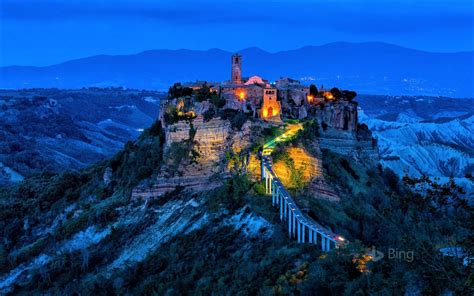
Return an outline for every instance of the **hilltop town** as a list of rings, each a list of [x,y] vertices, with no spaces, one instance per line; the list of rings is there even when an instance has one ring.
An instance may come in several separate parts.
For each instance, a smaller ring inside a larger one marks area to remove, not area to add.
[[[312,157],[305,149],[301,149],[296,153],[307,156],[300,166],[312,163],[313,168],[309,174],[319,193],[325,198],[337,200],[337,197],[318,172],[322,171],[321,149],[328,149],[340,154],[373,162],[378,160],[377,144],[368,127],[358,122],[356,95],[353,91],[318,88],[314,85],[307,86],[294,79],[284,78],[271,82],[259,76],[243,77],[243,57],[237,53],[231,56],[230,79],[221,83],[200,81],[189,83],[176,83],[169,89],[168,98],[161,103],[160,121],[165,133],[165,154],[168,165],[164,166],[155,182],[140,185],[133,191],[132,198],[152,198],[173,190],[177,185],[195,190],[204,190],[220,184],[211,177],[217,174],[224,177],[232,170],[224,159],[232,155],[239,158],[239,169],[249,173],[256,178],[260,177],[258,156],[255,150],[262,135],[266,131],[283,127],[289,122],[314,122],[315,126]]]

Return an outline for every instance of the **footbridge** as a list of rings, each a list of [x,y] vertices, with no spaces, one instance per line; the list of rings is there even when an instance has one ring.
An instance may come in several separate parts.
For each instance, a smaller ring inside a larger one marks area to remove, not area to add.
[[[261,170],[262,182],[265,182],[265,193],[272,196],[272,206],[279,208],[280,215],[280,219],[288,224],[288,235],[292,238],[296,238],[299,243],[309,243],[319,245],[323,252],[327,252],[344,244],[345,240],[340,236],[325,228],[309,217],[302,212],[294,200],[285,188],[272,168],[271,153],[278,142],[283,142],[293,137],[303,127],[299,124],[295,125],[290,125],[285,133],[266,143],[263,148],[261,162]]]

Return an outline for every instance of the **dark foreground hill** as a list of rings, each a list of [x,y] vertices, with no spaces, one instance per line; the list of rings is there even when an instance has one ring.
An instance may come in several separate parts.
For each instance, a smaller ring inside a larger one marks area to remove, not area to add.
[[[281,76],[288,76],[328,87],[337,86],[346,89],[354,89],[359,93],[425,95],[442,95],[456,97],[474,97],[473,83],[474,79],[473,68],[474,52],[450,53],[430,53],[382,43],[348,43],[340,42],[319,46],[309,46],[298,49],[271,53],[255,48],[241,50],[244,59],[243,70],[245,76],[258,75],[271,80],[277,79]],[[167,89],[169,85],[177,81],[191,81],[195,80],[222,81],[228,79],[229,74],[230,52],[216,49],[206,51],[186,50],[152,50],[133,55],[123,55],[119,56],[101,55],[79,59],[45,67],[10,66],[0,68],[0,88],[56,87],[61,88],[76,88],[91,86],[120,86],[143,89]]]

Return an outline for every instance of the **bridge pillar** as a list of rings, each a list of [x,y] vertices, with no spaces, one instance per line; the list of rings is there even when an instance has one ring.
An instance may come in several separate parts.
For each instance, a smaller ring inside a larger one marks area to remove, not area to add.
[[[283,220],[283,206],[284,208],[283,203],[283,197],[281,194],[279,198],[280,198],[280,220]]]
[[[262,155],[261,162],[261,181],[263,182],[265,178],[265,172],[264,159]]]
[[[288,203],[286,198],[284,198],[284,219],[287,219],[288,217],[288,206],[287,202]]]
[[[275,206],[275,200],[276,194],[275,190],[273,191],[272,192],[272,206]]]
[[[326,238],[326,251],[328,251],[329,253],[330,249],[330,239],[328,238]]]
[[[308,242],[311,243],[313,242],[313,231],[310,227],[308,230],[309,230],[309,238]]]
[[[305,243],[305,224],[302,223],[302,232],[301,230],[302,236],[302,243]]]
[[[316,231],[314,231],[313,241],[312,244],[313,242],[316,246],[317,242],[317,238],[318,232]]]
[[[296,236],[296,217],[294,212],[293,214],[292,233],[295,238]]]
[[[298,243],[302,242],[301,241],[301,224],[297,219],[297,230],[298,234],[297,232]]]
[[[277,191],[276,198],[275,197],[276,201],[276,205],[280,205],[280,197],[281,193],[278,189]]]
[[[269,176],[269,192],[271,192],[273,188],[272,184],[273,180],[273,177]]]
[[[323,235],[321,235],[321,241],[322,251],[324,252],[326,251],[326,247],[325,236]]]
[[[264,175],[265,189],[265,194],[268,194],[268,179],[266,175]]]
[[[292,212],[290,211],[288,211],[288,233],[290,238],[292,238]]]

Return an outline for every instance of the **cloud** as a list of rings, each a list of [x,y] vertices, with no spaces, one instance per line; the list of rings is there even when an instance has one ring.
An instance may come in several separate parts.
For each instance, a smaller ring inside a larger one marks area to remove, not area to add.
[[[113,19],[125,19],[130,18],[150,20],[178,25],[247,24],[262,24],[304,27],[321,27],[355,33],[401,33],[413,30],[433,29],[439,27],[472,27],[474,12],[468,7],[472,4],[465,0],[455,0],[457,5],[444,4],[440,1],[430,1],[420,0],[415,4],[411,1],[401,0],[395,1],[377,0],[291,1],[263,1],[263,2],[211,0],[197,1],[145,1],[119,1],[106,0],[98,1],[80,1],[76,0],[64,1],[42,0],[3,0],[0,18],[8,20],[54,22],[72,20],[76,21],[83,20],[101,21]]]

